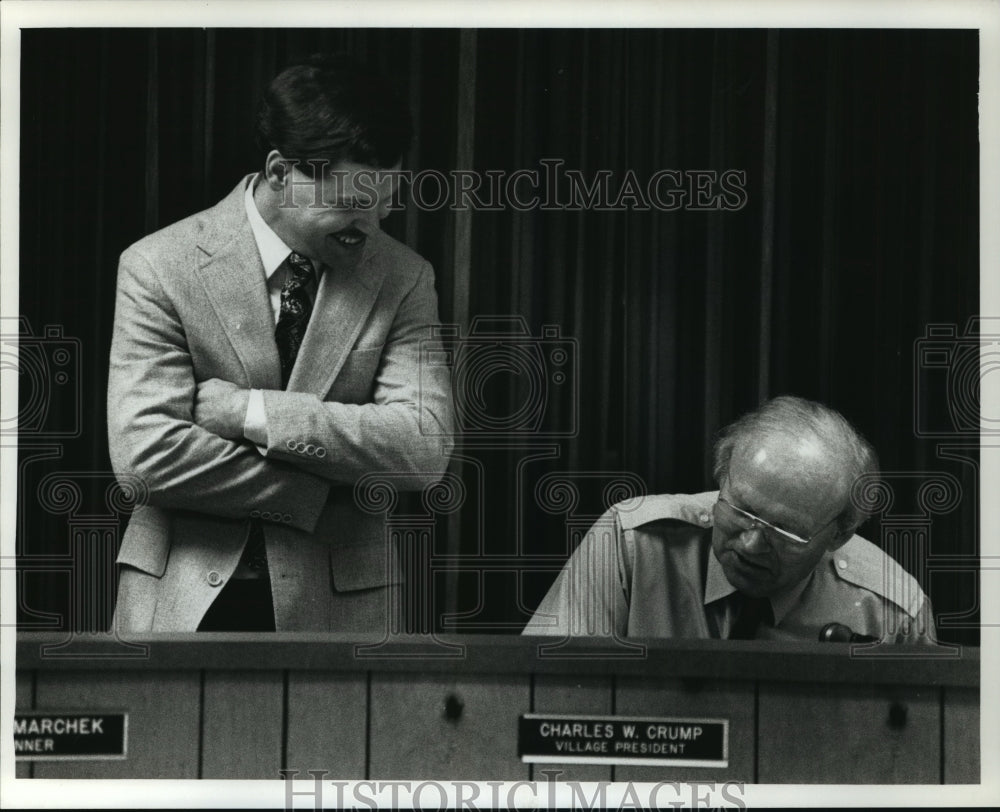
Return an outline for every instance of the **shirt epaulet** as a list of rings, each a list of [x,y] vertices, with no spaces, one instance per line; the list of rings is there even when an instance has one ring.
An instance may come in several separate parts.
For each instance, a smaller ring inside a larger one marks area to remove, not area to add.
[[[828,565],[832,567],[838,578],[869,591],[895,604],[912,618],[916,618],[924,601],[924,594],[917,581],[892,558],[875,545],[856,534],[842,547],[830,553]]]
[[[612,507],[623,530],[631,530],[652,522],[669,519],[679,520],[702,527],[710,527],[712,523],[712,508],[717,499],[718,491],[713,491],[696,494],[663,494],[642,496],[620,502]]]

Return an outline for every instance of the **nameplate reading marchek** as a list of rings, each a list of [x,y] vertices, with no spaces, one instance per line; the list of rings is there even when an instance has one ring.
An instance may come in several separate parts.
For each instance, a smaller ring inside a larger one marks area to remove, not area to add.
[[[650,766],[728,767],[728,720],[710,719],[525,714],[520,717],[518,751],[522,761],[532,763],[569,763],[630,764]]]
[[[49,760],[91,760],[122,759],[126,758],[127,713],[119,712],[58,712],[29,711],[15,714],[14,746],[16,759]]]

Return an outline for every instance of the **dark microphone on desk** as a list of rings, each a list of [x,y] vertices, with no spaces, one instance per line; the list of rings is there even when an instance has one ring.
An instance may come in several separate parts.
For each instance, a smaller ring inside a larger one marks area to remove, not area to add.
[[[855,633],[850,627],[840,623],[833,622],[825,625],[820,631],[818,640],[822,642],[876,643],[879,642],[879,638],[872,636]]]

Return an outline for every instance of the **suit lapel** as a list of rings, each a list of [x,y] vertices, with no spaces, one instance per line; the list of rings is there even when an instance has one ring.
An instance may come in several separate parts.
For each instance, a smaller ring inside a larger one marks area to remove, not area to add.
[[[281,389],[280,362],[274,338],[274,319],[260,256],[243,204],[245,178],[230,195],[220,203],[216,229],[207,233],[202,243],[202,250],[208,255],[200,267],[200,278],[230,342],[243,365],[250,388]]]
[[[322,398],[329,392],[360,332],[374,304],[382,285],[386,268],[376,260],[380,231],[372,240],[362,260],[354,271],[349,272],[326,269],[321,278],[312,314],[287,387],[289,391],[310,392]]]
[[[207,295],[245,371],[250,387],[274,390],[281,389],[280,359],[274,337],[275,326],[259,251],[246,215],[243,198],[248,178],[244,179],[213,211],[200,246],[205,256],[198,272]],[[289,391],[311,392],[322,398],[329,392],[375,303],[387,269],[378,259],[384,234],[377,232],[369,240],[365,254],[357,268],[349,272],[326,269],[321,278],[312,315],[287,387]]]

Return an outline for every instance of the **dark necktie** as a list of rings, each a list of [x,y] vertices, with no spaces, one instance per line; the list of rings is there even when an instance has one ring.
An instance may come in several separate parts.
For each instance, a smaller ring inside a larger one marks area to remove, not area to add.
[[[275,338],[279,352],[282,380],[282,389],[286,388],[309,321],[312,305],[308,292],[308,287],[314,277],[313,267],[307,258],[292,251],[288,258],[289,273],[280,295],[280,309],[279,318],[275,331]]]
[[[770,601],[767,597],[755,598],[747,596],[742,596],[741,606],[728,638],[746,640],[755,639],[757,630],[762,623],[769,625],[773,622],[773,613],[771,608]]]

